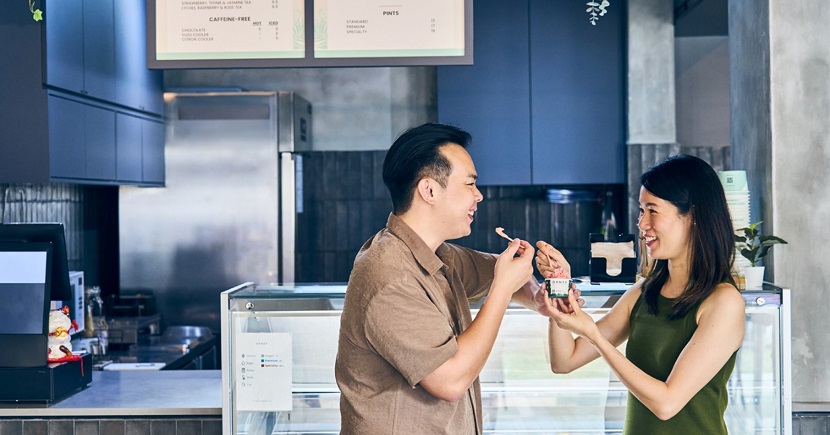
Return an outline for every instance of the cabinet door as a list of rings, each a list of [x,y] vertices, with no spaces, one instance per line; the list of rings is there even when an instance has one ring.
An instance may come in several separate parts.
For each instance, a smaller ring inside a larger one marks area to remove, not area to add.
[[[623,183],[625,163],[625,18],[627,10],[625,0],[612,1],[606,15],[600,18],[595,26],[590,24],[584,7],[580,8],[569,2],[542,0],[530,0],[530,55],[532,131],[533,157],[533,184]]]
[[[164,123],[146,120],[142,123],[143,133],[143,145],[142,149],[143,153],[143,180],[145,183],[158,184],[164,184],[165,180],[165,158],[164,154],[165,136],[165,128]]]
[[[117,31],[115,35],[116,83],[116,103],[143,111],[159,114],[163,114],[162,85],[161,71],[148,69],[146,58],[146,25],[145,0],[116,0],[114,7],[114,21]]]
[[[529,52],[527,29],[528,17],[527,0],[519,1],[477,0],[474,9],[475,42],[474,43],[474,66],[437,66],[438,118],[441,122],[455,125],[470,132],[474,138],[468,150],[476,166],[479,185],[525,185],[531,183],[530,96],[528,56]]]
[[[50,95],[48,99],[48,120],[50,155],[50,177],[71,178],[85,178],[86,165],[85,142],[85,106],[79,103]]]
[[[115,97],[115,58],[113,0],[83,0],[84,88],[87,95],[107,101],[113,101]]]
[[[76,0],[46,0],[44,8],[44,20],[46,32],[46,81],[48,85],[79,93],[84,90],[83,10],[81,2]]]
[[[86,179],[110,181],[116,179],[116,146],[115,123],[115,112],[91,106],[86,106],[85,115],[86,149]]]
[[[121,113],[116,113],[116,148],[117,158],[116,177],[119,181],[134,182],[141,182],[143,177],[142,172],[142,125],[145,121],[139,118]]]

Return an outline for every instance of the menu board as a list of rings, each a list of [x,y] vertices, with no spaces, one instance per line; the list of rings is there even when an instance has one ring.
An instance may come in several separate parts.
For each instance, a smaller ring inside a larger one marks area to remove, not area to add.
[[[304,0],[161,0],[156,2],[156,60],[230,59],[280,59],[301,58],[305,56],[304,34]]]
[[[147,0],[147,64],[150,69],[193,68],[407,66],[450,65],[471,65],[473,61],[473,0],[170,0]]]
[[[355,58],[419,56],[463,56],[465,52],[464,13],[464,0],[366,0],[362,1],[316,0],[314,4],[314,56],[322,58],[342,57]]]

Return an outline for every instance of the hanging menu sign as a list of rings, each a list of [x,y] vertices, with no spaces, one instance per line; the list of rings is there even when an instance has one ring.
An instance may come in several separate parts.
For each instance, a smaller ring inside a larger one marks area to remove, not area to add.
[[[149,69],[203,68],[335,67],[384,66],[473,65],[473,0],[147,0],[147,64]]]
[[[292,350],[291,337],[289,333],[242,333],[237,335],[234,353],[234,369],[236,409],[240,411],[292,411]]]
[[[464,0],[369,0],[355,1],[333,0],[314,0],[314,58],[423,57],[465,56]]]
[[[303,58],[305,54],[304,39],[304,0],[168,0],[156,2],[156,60],[275,59]]]

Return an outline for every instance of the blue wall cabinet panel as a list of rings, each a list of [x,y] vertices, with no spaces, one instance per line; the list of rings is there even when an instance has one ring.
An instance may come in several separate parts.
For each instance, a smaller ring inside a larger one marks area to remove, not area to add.
[[[474,66],[437,66],[438,98],[438,117],[441,122],[455,125],[470,132],[473,137],[472,146],[468,149],[475,163],[481,185],[525,185],[531,183],[530,165],[531,151],[530,135],[529,48],[527,31],[528,15],[528,1],[476,0],[474,7]]]
[[[76,0],[47,0],[44,7],[45,17],[43,24],[46,28],[46,84],[81,94],[84,90],[84,49],[83,2]]]
[[[595,26],[591,25],[584,7],[568,2],[533,0],[510,2],[480,0],[475,3],[475,48],[474,65],[438,67],[438,116],[440,121],[455,124],[470,131],[474,137],[474,144],[469,150],[474,159],[482,185],[606,184],[624,182],[626,10],[625,0],[614,1]]]
[[[143,131],[143,183],[150,185],[163,185],[165,181],[165,156],[164,152],[165,136],[165,127],[163,123],[150,120],[146,120],[142,125]]]
[[[546,0],[530,0],[530,51],[533,163],[533,184],[623,183],[625,179],[625,36],[627,7],[623,0],[612,1],[607,13],[597,21],[597,25],[590,25],[585,9],[568,2],[553,2]]]
[[[121,58],[119,70],[124,81],[139,83],[144,94],[137,98],[116,101],[118,92],[115,63],[115,0],[44,0],[44,21],[34,21],[28,9],[14,2],[0,0],[0,58],[11,61],[0,63],[0,103],[6,108],[14,108],[0,115],[0,183],[46,183],[50,182],[116,185],[120,184],[159,185],[164,182],[163,136],[153,135],[155,149],[144,150],[144,123],[163,126],[162,111],[161,75],[147,73],[144,50],[144,0],[119,0],[119,25],[131,34],[130,53]],[[154,155],[153,164],[163,166],[150,168],[154,182],[144,182],[144,153]],[[121,120],[121,145],[117,137],[116,116],[135,117],[140,125]],[[132,147],[126,144],[127,139],[137,141]]]
[[[146,27],[145,0],[117,0],[114,5],[115,49],[115,64],[116,96],[114,102],[134,109],[156,114],[163,115],[162,84],[161,70],[149,70],[146,66]]]
[[[85,143],[86,139],[85,128],[85,106],[77,102],[49,95],[48,126],[51,145],[50,156],[51,176],[56,177],[76,178],[86,173],[86,164]]]
[[[84,43],[84,86],[86,95],[108,101],[113,101],[115,97],[115,52],[113,14],[113,0],[83,0],[84,29],[83,33]]]
[[[116,113],[116,120],[117,179],[126,182],[142,182],[142,123],[144,122],[141,118],[121,113]]]
[[[86,159],[87,165],[85,178],[96,180],[111,181],[116,180],[116,145],[115,122],[115,112],[91,106],[86,106]]]

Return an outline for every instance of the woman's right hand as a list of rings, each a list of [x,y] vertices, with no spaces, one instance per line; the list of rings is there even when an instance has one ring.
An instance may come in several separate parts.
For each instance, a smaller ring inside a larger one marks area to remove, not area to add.
[[[571,278],[571,268],[568,262],[562,254],[562,253],[546,242],[542,241],[537,241],[536,245],[538,249],[536,252],[536,266],[542,276],[546,278],[558,277],[567,278]]]

